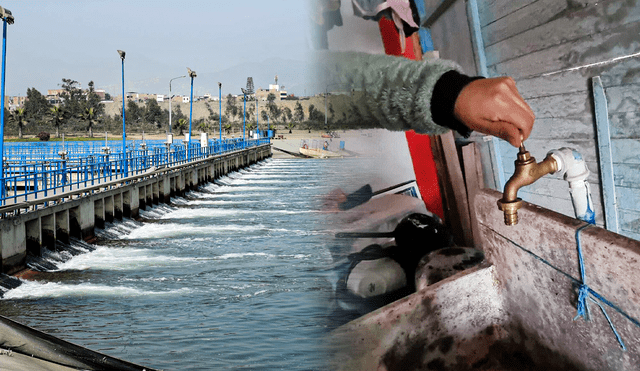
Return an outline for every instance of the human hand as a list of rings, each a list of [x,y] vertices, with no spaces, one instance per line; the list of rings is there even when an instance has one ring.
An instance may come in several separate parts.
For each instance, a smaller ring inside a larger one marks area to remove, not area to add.
[[[523,141],[527,139],[532,129],[535,117],[534,113],[518,92],[514,80],[509,77],[499,77],[474,80],[462,89],[455,102],[454,111],[454,116],[470,129],[486,134],[497,136],[507,141],[515,147],[519,147]]]

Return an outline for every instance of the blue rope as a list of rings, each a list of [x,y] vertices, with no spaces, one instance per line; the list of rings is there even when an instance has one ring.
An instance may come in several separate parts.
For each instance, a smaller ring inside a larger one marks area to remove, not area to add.
[[[587,224],[577,229],[576,234],[577,248],[581,280],[578,297],[577,314],[574,321],[580,317],[583,317],[587,322],[589,319],[589,311],[587,299],[588,298],[598,305],[603,313],[616,337],[623,351],[627,351],[625,345],[603,306],[597,301],[591,297],[589,295],[592,290],[589,288],[586,282],[586,276],[580,238],[580,232],[590,226],[592,224]],[[599,297],[599,295],[594,297]]]
[[[561,270],[536,254],[497,232],[493,231],[503,238],[530,255],[534,258],[548,266],[580,286],[578,294],[578,314],[574,320],[588,312],[588,307],[586,303],[586,298],[588,298],[600,307],[623,350],[626,351],[626,348],[619,335],[612,323],[604,308],[600,303],[601,302],[612,308],[631,322],[636,326],[640,328],[640,321],[629,315],[620,308],[586,285],[584,279],[584,264],[579,237],[579,232],[583,229],[589,226],[589,224],[577,229],[576,236],[578,247],[579,262],[581,267],[581,274],[582,280],[580,281],[569,274]]]

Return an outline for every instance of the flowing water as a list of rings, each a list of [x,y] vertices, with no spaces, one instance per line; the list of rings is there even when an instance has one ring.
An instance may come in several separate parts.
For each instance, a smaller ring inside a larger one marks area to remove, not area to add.
[[[331,278],[326,269],[333,261],[326,245],[327,233],[320,208],[323,195],[348,174],[350,160],[270,159],[246,169],[228,175],[172,201],[171,205],[161,205],[141,212],[142,221],[125,220],[96,231],[100,240],[93,245],[74,242],[71,251],[51,252],[40,263],[53,265],[54,271],[38,274],[37,280],[24,282],[18,287],[6,292],[0,302],[0,313],[17,321],[83,346],[150,367],[168,370],[218,370],[222,369],[291,370],[323,370],[324,358],[320,349],[330,321]],[[31,260],[29,264],[38,269],[39,261]]]

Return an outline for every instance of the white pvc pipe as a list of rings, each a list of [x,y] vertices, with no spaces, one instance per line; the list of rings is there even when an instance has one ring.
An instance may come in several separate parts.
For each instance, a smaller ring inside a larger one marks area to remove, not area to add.
[[[570,192],[572,199],[575,214],[577,218],[591,224],[595,224],[595,213],[589,185],[587,179],[590,173],[586,164],[579,152],[573,149],[565,147],[548,152],[556,161],[558,165],[558,169],[557,173],[561,173],[569,183]]]

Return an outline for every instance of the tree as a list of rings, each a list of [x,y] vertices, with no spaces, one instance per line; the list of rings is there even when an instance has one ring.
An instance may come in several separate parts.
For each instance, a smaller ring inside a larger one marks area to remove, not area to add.
[[[246,110],[246,121],[249,122],[252,120],[255,111],[255,107],[252,105],[250,105]]]
[[[300,102],[296,102],[296,104],[294,110],[293,119],[298,123],[304,121],[304,110]]]
[[[226,134],[230,134],[232,126],[230,123],[225,123],[223,127],[226,133]]]
[[[270,104],[274,104],[274,102],[276,98],[275,94],[271,93],[270,92],[267,96],[268,105],[270,102]]]
[[[82,92],[77,81],[70,79],[63,78],[61,86],[64,91],[59,95],[62,99],[62,104],[66,111],[67,111],[74,117],[78,117],[78,115],[82,114],[83,108],[81,102]]]
[[[286,127],[289,129],[289,133],[291,134],[292,133],[292,129],[295,128],[296,124],[292,122],[291,122],[289,123],[288,123]]]
[[[251,122],[248,122],[246,125],[246,131],[249,132],[255,129],[256,127],[255,123]]]
[[[33,123],[44,123],[47,117],[51,106],[44,95],[34,88],[27,88],[27,98],[24,105],[25,110],[25,114],[28,120]]]
[[[104,106],[101,102],[101,98],[95,93],[94,82],[90,81],[88,84],[88,90],[86,96],[86,100],[83,108],[93,108],[96,115],[98,116],[104,114]]]
[[[87,107],[84,112],[80,115],[81,119],[87,124],[87,128],[89,132],[89,137],[93,138],[93,133],[92,129],[94,124],[98,123],[98,117],[93,107]]]
[[[130,100],[127,103],[125,114],[125,122],[127,126],[137,124],[143,119],[144,113],[144,109],[139,106],[134,101]]]
[[[332,103],[329,103],[329,105],[328,110],[330,114],[329,119],[328,121],[332,123],[334,122],[335,118],[335,111],[333,107]]]
[[[22,139],[23,137],[23,130],[24,124],[25,126],[27,122],[26,119],[26,113],[25,108],[17,108],[16,110],[11,113],[10,120],[17,124],[18,128],[19,138]]]
[[[214,111],[208,102],[205,102],[205,105],[209,113],[209,115],[207,118],[209,128],[210,127],[214,125],[214,123],[215,123],[219,122],[220,118],[219,114],[215,112]]]
[[[54,106],[49,109],[49,121],[52,122],[55,127],[56,131],[56,138],[60,138],[59,129],[60,125],[64,124],[69,118],[69,114],[64,107],[60,106]]]
[[[324,115],[317,109],[315,107],[312,103],[308,108],[309,113],[308,117],[310,121],[320,122],[324,120]]]
[[[187,119],[186,115],[182,112],[180,105],[177,105],[173,113],[172,114],[172,120],[173,120],[172,124],[175,127],[177,121],[182,118],[186,120]]]
[[[239,111],[238,107],[236,105],[236,97],[230,94],[228,94],[226,98],[226,100],[225,113],[232,119],[238,115],[238,111]]]
[[[283,117],[287,120],[292,122],[293,114],[290,108],[289,107],[285,107],[283,110]]]
[[[149,99],[146,104],[143,114],[144,121],[148,123],[153,124],[160,128],[162,124],[163,115],[163,111],[155,99]]]
[[[210,125],[208,121],[203,119],[200,119],[197,126],[200,131],[205,133],[210,131]]]
[[[175,128],[179,130],[179,134],[177,135],[184,135],[183,130],[188,127],[188,120],[185,118],[180,118],[176,121],[175,126]]]

